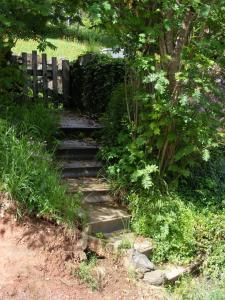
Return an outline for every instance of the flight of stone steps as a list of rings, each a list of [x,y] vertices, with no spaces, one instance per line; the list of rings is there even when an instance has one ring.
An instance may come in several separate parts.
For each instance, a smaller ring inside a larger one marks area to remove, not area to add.
[[[108,185],[101,175],[102,164],[97,160],[96,155],[100,147],[93,137],[102,127],[94,121],[86,117],[82,117],[71,112],[64,112],[61,117],[60,127],[61,139],[56,154],[58,162],[60,162],[62,166],[62,177],[67,181],[71,193],[82,192],[83,197],[82,202],[82,206],[88,213],[88,222],[87,226],[89,234],[93,236],[97,234],[110,234],[116,231],[125,230],[129,228],[130,216],[126,210],[126,209],[119,207],[117,203],[113,199],[110,194]]]
[[[99,255],[107,256],[118,251],[122,245],[126,247],[123,249],[137,250],[138,253],[148,256],[153,252],[154,248],[151,240],[137,235],[129,230],[129,226],[131,217],[126,208],[119,206],[110,194],[109,186],[103,177],[102,168],[102,164],[98,161],[96,156],[100,146],[95,137],[102,127],[94,121],[89,118],[80,116],[71,112],[64,112],[61,117],[60,128],[60,135],[61,139],[56,153],[57,160],[62,166],[62,177],[68,183],[70,193],[82,192],[83,197],[82,202],[83,209],[88,213],[88,220],[84,231],[87,238],[87,243],[83,250],[87,247]],[[176,268],[171,271],[167,272],[167,277],[173,280],[183,274],[185,270]],[[147,273],[148,281],[155,280],[155,276],[161,276],[160,270]],[[127,260],[125,256],[125,265],[127,264]]]

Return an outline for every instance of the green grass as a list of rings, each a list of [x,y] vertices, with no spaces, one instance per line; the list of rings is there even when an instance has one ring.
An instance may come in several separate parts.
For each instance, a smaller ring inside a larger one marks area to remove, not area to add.
[[[49,38],[48,41],[52,43],[55,47],[57,47],[55,50],[48,47],[44,52],[47,53],[48,58],[49,57],[54,57],[67,59],[71,61],[76,59],[81,55],[87,52],[98,52],[101,48],[100,44],[96,43],[91,43],[83,41],[84,42],[80,42],[76,40],[59,38],[55,39]],[[20,55],[23,52],[31,53],[33,49],[34,50],[37,50],[38,44],[36,41],[30,40],[18,40],[16,45],[13,49],[13,53]],[[40,51],[37,52],[40,53]]]
[[[54,157],[52,152],[46,150],[47,141],[53,143],[54,139],[53,136],[57,127],[58,114],[56,108],[44,106],[42,102],[30,103],[16,103],[0,96],[0,190],[8,192],[18,204],[19,214],[22,215],[27,213],[31,215],[69,224],[76,224],[79,205],[79,194],[72,196],[68,195],[66,186],[62,185],[59,173],[54,163]]]

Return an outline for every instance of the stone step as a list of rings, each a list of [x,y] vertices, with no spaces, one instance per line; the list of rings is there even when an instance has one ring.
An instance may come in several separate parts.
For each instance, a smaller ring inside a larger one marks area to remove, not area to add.
[[[133,248],[139,251],[139,252],[148,256],[152,253],[154,249],[154,245],[151,239],[139,236],[132,232],[124,230],[120,230],[109,234],[105,234],[101,237],[91,236],[88,237],[88,248],[100,255],[107,256],[113,253],[117,253],[120,251],[125,251],[129,249]]]
[[[97,152],[99,149],[99,147],[96,142],[92,141],[70,140],[65,140],[61,141],[56,152],[56,154],[57,158],[65,160],[65,159],[76,160],[88,160],[95,159]]]
[[[100,234],[111,233],[115,231],[128,229],[130,225],[130,219],[131,217],[125,209],[121,208],[114,204],[109,204],[103,203],[105,204],[90,204],[86,205],[86,208],[89,216],[89,220],[87,226],[89,234],[93,234],[100,233]]]
[[[64,162],[62,166],[62,174],[63,178],[70,178],[89,177],[93,177],[97,176],[102,167],[102,166],[101,162],[88,160],[85,160],[81,161],[72,161]]]
[[[71,193],[75,193],[79,191],[82,192],[83,196],[83,202],[90,203],[95,203],[112,202],[113,200],[109,193],[109,186],[107,183],[100,179],[96,178],[91,178],[85,177],[87,178],[79,178],[73,179],[69,178],[65,180],[69,188],[69,192]]]
[[[62,113],[60,123],[60,130],[66,135],[67,135],[80,132],[85,133],[90,133],[103,128],[103,126],[102,126],[95,121],[87,117],[83,116],[81,116],[72,112],[68,112],[66,111]]]
[[[85,178],[67,179],[66,182],[68,185],[71,192],[77,192],[78,190],[84,192],[82,193],[99,192],[108,192],[110,188],[108,184],[103,179],[91,177],[89,178],[83,177]]]

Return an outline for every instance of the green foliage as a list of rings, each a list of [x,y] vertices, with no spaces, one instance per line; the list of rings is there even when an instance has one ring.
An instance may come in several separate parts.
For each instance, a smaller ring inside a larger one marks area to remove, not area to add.
[[[122,3],[118,0],[101,2],[96,0],[92,6],[91,13],[102,27],[107,29],[109,33],[117,37],[125,51],[127,63],[125,91],[126,112],[130,134],[135,142],[136,138],[143,140],[141,151],[147,153],[146,158],[153,160],[158,167],[161,177],[175,181],[180,177],[188,177],[193,166],[201,157],[205,160],[209,159],[210,153],[219,144],[218,128],[224,125],[223,113],[224,101],[221,85],[216,82],[223,76],[224,56],[224,41],[222,34],[224,27],[224,6],[221,0],[213,2],[197,1],[181,2],[167,0],[155,3],[151,1],[126,1]]]
[[[59,173],[53,163],[53,154],[46,151],[46,142],[53,141],[52,136],[55,131],[57,120],[57,112],[53,109],[47,109],[43,104],[39,103],[26,104],[16,105],[12,102],[3,103],[3,99],[1,99],[0,138],[0,173],[1,189],[9,193],[18,203],[21,212],[62,222],[66,222],[72,224],[77,221],[77,212],[79,204],[79,195],[71,196],[67,196],[67,187],[62,185]]]
[[[77,108],[86,113],[89,112],[93,114],[100,113],[104,112],[107,104],[111,96],[112,91],[115,86],[123,81],[124,73],[124,64],[122,60],[118,59],[113,59],[106,55],[103,55],[90,53],[82,57],[81,57],[72,65],[71,76],[72,80],[71,87],[73,106]]]
[[[121,198],[130,205],[133,215],[133,227],[137,232],[153,238],[157,243],[157,250],[154,255],[154,260],[158,262],[168,261],[189,262],[200,257],[204,260],[203,269],[210,277],[219,277],[224,263],[224,151],[224,105],[223,83],[224,79],[224,1],[153,1],[122,1],[116,0],[103,2],[95,0],[90,11],[95,23],[107,30],[120,41],[120,45],[125,51],[125,82],[123,90],[114,92],[105,117],[106,133],[109,129],[110,134],[105,134],[105,147],[102,152],[102,156],[108,164],[108,175]]]
[[[211,157],[208,162],[203,162],[200,169],[197,165],[197,167],[192,169],[191,175],[187,178],[180,181],[179,191],[187,198],[190,197],[194,197],[196,200],[196,202],[209,207],[216,205],[217,209],[223,209],[225,206],[225,186],[224,184],[225,180],[225,176],[224,172],[225,168],[224,145],[222,147],[216,150],[212,153]]]
[[[0,110],[1,110],[0,114],[1,118],[8,122],[11,125],[16,128],[18,135],[28,135],[34,139],[38,139],[42,141],[47,141],[49,142],[54,140],[54,136],[59,120],[59,115],[57,109],[51,107],[46,107],[41,100],[36,99],[36,102],[34,103],[24,101],[16,102],[8,99],[4,100],[1,96]]]
[[[189,205],[184,203],[177,195],[163,196],[155,192],[150,195],[142,195],[142,197],[135,194],[130,195],[129,199],[130,201],[133,213],[133,219],[132,223],[135,231],[146,236],[152,237],[157,243],[157,249],[154,253],[154,260],[158,262],[163,261],[174,261],[178,263],[191,261],[197,254],[197,247],[195,238],[196,216],[194,209]]]
[[[189,263],[200,258],[204,261],[203,265],[203,269],[206,275],[219,278],[224,269],[225,262],[224,248],[225,250],[224,238],[225,234],[224,193],[225,184],[224,177],[224,159],[222,163],[223,154],[220,152],[210,160],[202,165],[200,170],[198,166],[193,170],[191,177],[187,181],[180,180],[178,185],[179,189],[175,189],[160,178],[155,164],[146,165],[145,156],[140,157],[140,152],[132,148],[132,144],[123,148],[117,147],[110,149],[110,145],[103,150],[103,156],[106,157],[111,164],[108,168],[108,174],[112,181],[112,185],[123,200],[129,204],[133,216],[132,221],[132,228],[138,233],[153,238],[157,244],[153,259],[157,262],[163,262],[167,261],[180,263]]]
[[[225,289],[224,282],[213,279],[214,280],[210,280],[205,277],[199,279],[184,278],[176,287],[171,296],[173,299],[196,300],[222,300],[224,299]]]

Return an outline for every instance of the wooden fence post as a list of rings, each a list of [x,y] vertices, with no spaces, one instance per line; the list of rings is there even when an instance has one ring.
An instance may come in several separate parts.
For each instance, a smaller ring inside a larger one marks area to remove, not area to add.
[[[52,72],[53,88],[53,94],[58,94],[58,70],[57,59],[56,57],[52,57]]]
[[[42,55],[42,75],[43,91],[43,95],[46,101],[47,101],[48,95],[48,82],[47,65],[47,56],[44,52]]]
[[[31,55],[24,52],[23,51],[22,56],[18,57],[14,56],[12,59],[22,65],[24,70],[28,75],[26,84],[24,87],[24,94],[28,96],[29,88],[33,90],[33,98],[37,97],[39,92],[43,92],[43,96],[47,103],[48,98],[51,96],[55,97],[56,102],[58,102],[58,98],[62,92],[63,99],[67,102],[70,97],[70,65],[68,60],[62,60],[62,69],[58,67],[57,58],[52,56],[51,62],[52,63],[48,65],[47,56],[44,52],[41,56],[41,61],[36,51],[32,51]],[[51,85],[52,92],[50,92],[49,85],[49,81],[52,81],[52,87]],[[39,84],[39,77],[41,81],[41,91]],[[58,91],[59,86],[61,91]],[[47,67],[50,65],[51,69]],[[61,89],[62,85],[62,91]]]
[[[62,63],[62,86],[63,96],[66,101],[69,99],[70,93],[70,68],[69,61],[67,60],[63,60]]]
[[[25,72],[28,72],[27,71],[28,64],[27,57],[27,53],[23,52],[22,55],[22,64]],[[28,85],[28,80],[26,80],[26,82],[24,84],[24,92],[26,98],[28,95],[28,89],[29,83]],[[28,74],[26,73],[26,78]]]
[[[32,63],[33,79],[33,93],[34,97],[37,97],[38,93],[38,85],[37,70],[37,51],[32,51]]]

